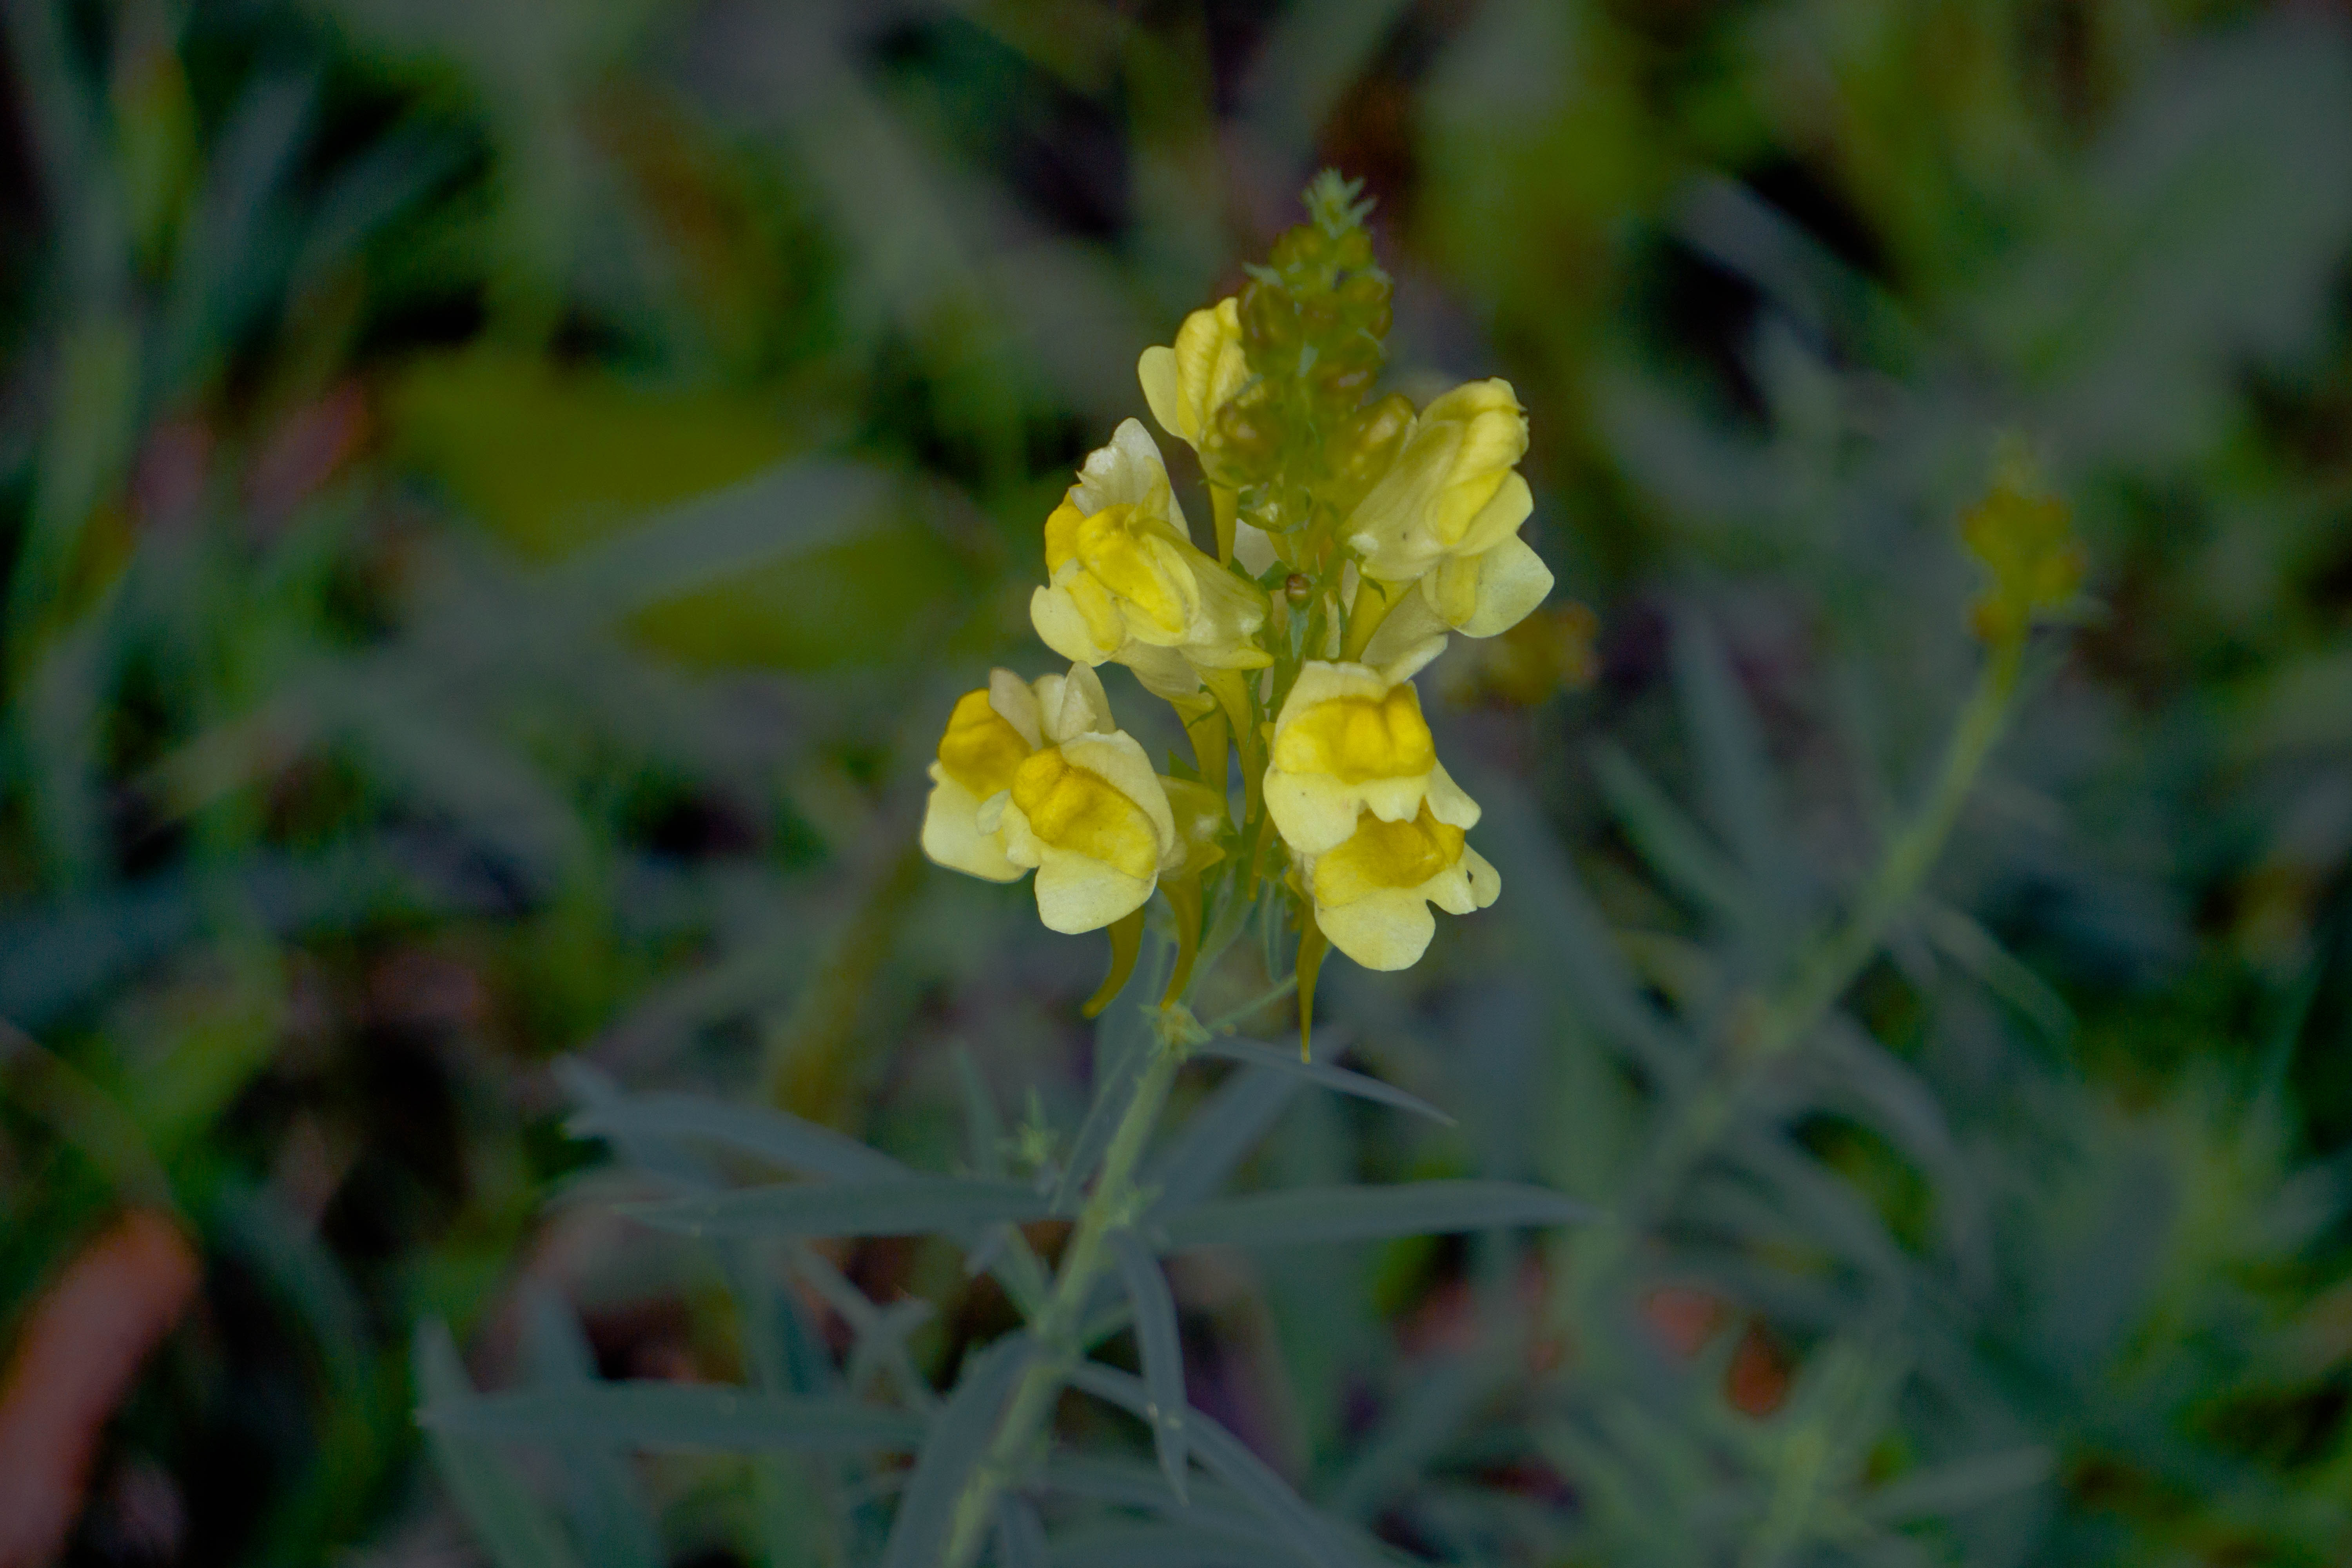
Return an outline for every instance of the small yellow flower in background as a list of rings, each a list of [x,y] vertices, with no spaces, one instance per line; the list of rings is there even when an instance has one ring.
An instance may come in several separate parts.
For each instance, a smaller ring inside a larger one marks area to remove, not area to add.
[[[1244,347],[1237,298],[1229,297],[1212,307],[1192,311],[1177,332],[1173,346],[1155,346],[1145,350],[1138,364],[1138,377],[1153,416],[1165,431],[1199,449],[1214,412],[1248,381],[1250,373]]]
[[[990,686],[963,695],[953,710],[929,773],[934,782],[919,838],[924,852],[937,863],[1000,883],[1017,879],[1027,868],[1008,859],[1002,830],[979,826],[982,806],[1012,788],[1019,768],[1044,747],[1091,732],[1110,733],[1117,729],[1100,679],[1092,669],[1077,664],[1066,675],[1048,675],[1031,684],[1003,668],[992,670]]]
[[[1124,663],[1157,695],[1175,698],[1199,689],[1198,669],[1259,669],[1272,661],[1252,640],[1266,618],[1263,595],[1192,544],[1157,445],[1138,421],[1123,421],[1109,444],[1088,457],[1079,479],[1045,524],[1045,552],[1050,583],[1032,595],[1032,620],[1041,639],[1066,658],[1091,666],[1112,660]]]
[[[1366,811],[1352,835],[1327,852],[1302,858],[1301,881],[1312,903],[1315,924],[1332,945],[1366,969],[1398,970],[1412,966],[1421,959],[1435,931],[1431,902],[1455,915],[1491,906],[1500,892],[1499,872],[1466,842],[1463,827],[1442,821],[1426,804],[1411,820],[1386,821]]]
[[[1138,741],[1124,732],[1081,734],[1029,756],[1015,770],[1008,790],[982,805],[976,824],[982,832],[1001,832],[1006,858],[1013,866],[1036,868],[1035,895],[1041,921],[1051,930],[1072,934],[1100,929],[1139,909],[1152,894],[1161,873],[1180,867],[1185,854],[1164,789]]]
[[[1513,537],[1532,509],[1532,494],[1515,467],[1528,447],[1526,416],[1507,382],[1492,379],[1465,384],[1440,396],[1420,413],[1391,467],[1359,504],[1346,525],[1347,542],[1360,556],[1365,574],[1388,583],[1412,583],[1451,556],[1481,556]]]
[[[1263,792],[1266,808],[1290,848],[1307,857],[1336,849],[1359,831],[1360,813],[1386,823],[1406,822],[1426,810],[1455,835],[1477,822],[1480,809],[1440,764],[1414,687],[1394,670],[1386,672],[1360,663],[1306,662],[1276,722]]]
[[[1987,567],[1992,579],[1971,606],[1977,635],[1989,644],[2021,639],[2034,620],[2065,608],[2079,593],[2086,569],[2086,552],[2073,533],[2071,510],[2064,500],[2044,491],[2031,459],[2021,446],[2010,442],[1996,455],[1994,483],[1990,494],[1960,520],[1964,543]]]

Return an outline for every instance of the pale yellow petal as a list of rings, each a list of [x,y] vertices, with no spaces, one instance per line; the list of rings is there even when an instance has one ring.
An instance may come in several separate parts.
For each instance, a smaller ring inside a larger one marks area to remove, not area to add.
[[[1427,782],[1426,799],[1432,816],[1441,822],[1465,830],[1476,825],[1482,814],[1481,807],[1452,778],[1441,763],[1433,767]]]
[[[1361,807],[1359,791],[1327,774],[1286,773],[1269,768],[1264,782],[1264,802],[1286,844],[1302,855],[1319,855],[1338,847],[1354,834]]]
[[[1007,858],[1001,834],[982,831],[976,823],[979,804],[967,790],[934,763],[930,773],[936,783],[928,798],[919,843],[924,853],[937,864],[992,881],[1009,883],[1025,872]]]
[[[1153,417],[1169,435],[1191,439],[1183,425],[1176,353],[1170,346],[1159,345],[1145,349],[1138,363],[1139,381]]]
[[[1477,637],[1496,636],[1517,625],[1542,603],[1554,586],[1555,577],[1538,553],[1515,533],[1475,559],[1477,573],[1476,604],[1474,613],[1459,628],[1467,636]]]
[[[1093,666],[1111,658],[1116,649],[1100,647],[1087,616],[1082,612],[1066,584],[1036,588],[1033,593],[1031,606],[1032,626],[1042,642],[1057,654],[1080,665]]]
[[[1041,921],[1048,929],[1069,935],[1098,930],[1132,912],[1149,900],[1156,886],[1156,879],[1137,879],[1092,858],[1045,847],[1037,872],[1034,891]]]
[[[1155,851],[1168,844],[1177,835],[1172,814],[1160,783],[1139,742],[1131,735],[1122,732],[1105,735],[1083,735],[1061,746],[1062,754],[1070,764],[1093,773],[1136,804],[1150,820],[1157,836]]]
[[[1390,972],[1410,968],[1421,959],[1433,936],[1436,921],[1418,891],[1397,889],[1372,894],[1337,910],[1318,906],[1313,912],[1317,924],[1335,948],[1366,969]]]
[[[1490,499],[1469,521],[1463,532],[1449,547],[1463,555],[1483,554],[1514,535],[1532,512],[1532,493],[1524,478],[1515,471],[1506,474]]]

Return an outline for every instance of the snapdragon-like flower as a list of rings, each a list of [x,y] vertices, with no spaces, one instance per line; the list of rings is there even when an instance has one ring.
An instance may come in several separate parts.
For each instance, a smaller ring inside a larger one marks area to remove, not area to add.
[[[1110,660],[1128,664],[1154,694],[1176,698],[1199,689],[1198,670],[1264,668],[1272,659],[1254,641],[1267,614],[1262,594],[1192,544],[1158,447],[1137,420],[1121,423],[1109,444],[1088,457],[1078,480],[1045,523],[1045,552],[1050,583],[1032,595],[1032,621],[1041,639],[1065,657],[1091,667]]]
[[[1150,899],[1162,872],[1179,868],[1186,855],[1165,792],[1139,742],[1124,732],[1082,734],[1032,754],[1016,768],[1007,790],[982,805],[976,824],[982,831],[1001,833],[1006,858],[1015,866],[1037,869],[1034,889],[1041,921],[1051,930],[1072,934],[1100,929],[1137,910]]]
[[[1435,932],[1431,903],[1457,915],[1491,906],[1499,893],[1499,872],[1467,843],[1462,827],[1439,819],[1426,803],[1410,820],[1387,821],[1366,810],[1351,836],[1326,852],[1300,858],[1300,882],[1311,902],[1315,924],[1331,944],[1360,965],[1376,971],[1409,968],[1420,960]]]
[[[1154,417],[1166,432],[1200,449],[1213,414],[1249,380],[1250,372],[1244,346],[1237,298],[1229,297],[1212,307],[1192,311],[1177,333],[1172,346],[1155,346],[1145,350],[1138,364],[1139,380]]]
[[[1027,868],[1007,858],[1002,829],[978,826],[983,805],[1010,790],[1020,766],[1041,749],[1090,732],[1110,733],[1118,729],[1099,679],[1091,668],[1077,664],[1066,675],[1050,674],[1031,684],[1004,668],[992,670],[989,686],[961,697],[952,712],[929,773],[934,782],[919,838],[925,854],[939,864],[1001,883],[1017,879]]]
[[[1483,556],[1513,537],[1532,509],[1532,494],[1515,467],[1528,446],[1526,416],[1507,382],[1495,379],[1464,384],[1440,396],[1420,413],[1391,466],[1354,510],[1346,525],[1347,542],[1358,553],[1365,574],[1387,583],[1412,583],[1453,557]]]
[[[1136,910],[1149,898],[1161,871],[1181,868],[1188,854],[1161,784],[1135,739],[1118,731],[1098,676],[1083,664],[1028,684],[1008,669],[992,670],[990,686],[960,699],[941,740],[920,839],[926,854],[939,863],[994,881],[1012,881],[1035,868],[1039,916],[1050,929],[1072,933],[1097,929]]]
[[[1480,808],[1452,779],[1440,763],[1413,685],[1396,669],[1385,671],[1365,665],[1312,660],[1304,664],[1275,725],[1264,790],[1265,806],[1286,842],[1299,854],[1312,856],[1336,849],[1358,831],[1360,813],[1388,823],[1409,821],[1425,810],[1456,833],[1475,824]]]

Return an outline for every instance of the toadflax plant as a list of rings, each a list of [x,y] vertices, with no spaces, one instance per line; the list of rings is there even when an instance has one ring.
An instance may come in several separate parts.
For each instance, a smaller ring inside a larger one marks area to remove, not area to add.
[[[930,1174],[794,1117],[663,1095],[626,1096],[584,1067],[568,1076],[584,1108],[573,1122],[671,1190],[635,1217],[724,1247],[758,1388],[598,1382],[583,1373],[576,1325],[542,1309],[526,1328],[541,1387],[486,1396],[471,1391],[444,1331],[420,1336],[417,1368],[441,1473],[501,1563],[644,1563],[652,1532],[613,1453],[637,1447],[820,1455],[809,1469],[759,1471],[772,1558],[967,1568],[990,1549],[1008,1566],[1059,1561],[1368,1561],[1382,1549],[1311,1508],[1234,1436],[1188,1406],[1174,1303],[1159,1258],[1167,1251],[1561,1225],[1585,1211],[1547,1188],[1484,1180],[1306,1188],[1219,1198],[1217,1189],[1301,1083],[1437,1115],[1386,1083],[1310,1059],[1313,990],[1327,951],[1388,971],[1415,964],[1433,937],[1432,905],[1465,915],[1496,900],[1499,876],[1466,840],[1480,810],[1440,764],[1412,680],[1457,634],[1492,637],[1529,614],[1553,580],[1517,531],[1529,512],[1524,413],[1503,381],[1471,383],[1417,410],[1400,395],[1373,398],[1389,320],[1389,281],[1374,263],[1356,187],[1327,173],[1307,193],[1309,222],[1285,234],[1239,296],[1195,312],[1138,370],[1160,427],[1196,449],[1206,481],[1215,553],[1197,546],[1156,442],[1139,420],[1123,422],[1044,524],[1045,582],[1031,603],[1036,633],[1069,667],[1031,681],[1003,668],[953,706],[939,745],[920,842],[934,861],[997,882],[1031,874],[1040,919],[1056,932],[1109,931],[1112,972],[1086,1011],[1104,1015],[1134,976],[1152,909],[1160,914],[1149,1005],[1104,1018],[1091,1107],[1066,1142],[1035,1124],[1007,1141],[974,1082],[971,1172]],[[1001,1283],[1023,1326],[968,1357],[943,1399],[910,1366],[906,1310],[872,1303],[806,1243],[816,1237],[940,1235]],[[1188,1005],[1197,982],[1244,935],[1277,954],[1297,931],[1295,973],[1242,1013],[1202,1023]],[[1130,1413],[1149,1434],[1158,1474],[1066,1451],[1054,1418],[1070,1391]],[[1192,758],[1161,775],[1114,714],[1097,669],[1116,661],[1176,710]],[[486,1444],[548,1444],[576,1459],[572,1528],[560,1528]],[[1159,1126],[1179,1069],[1202,1056],[1241,1063],[1172,1138]],[[776,1279],[781,1265],[848,1324],[856,1347],[837,1364]],[[1298,1055],[1234,1037],[1232,1026],[1297,990]],[[713,1152],[786,1168],[796,1179],[752,1187],[726,1184]],[[1096,1347],[1131,1326],[1140,1377],[1093,1358]],[[1058,1217],[1069,1226],[1050,1268],[1021,1226]],[[1014,1179],[1007,1143],[1033,1173]]]

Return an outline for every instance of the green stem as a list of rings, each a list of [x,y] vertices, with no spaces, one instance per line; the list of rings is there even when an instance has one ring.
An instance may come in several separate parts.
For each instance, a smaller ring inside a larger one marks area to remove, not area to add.
[[[1765,1067],[1807,1038],[1871,962],[1889,930],[1917,893],[1943,848],[1987,758],[2006,725],[2019,680],[2023,642],[2019,638],[1994,645],[1976,687],[1957,721],[1936,779],[1921,806],[1883,854],[1846,918],[1815,940],[1779,993],[1737,1024],[1720,1071],[1687,1102],[1661,1140],[1610,1226],[1593,1227],[1580,1243],[1577,1295],[1590,1299],[1729,1124]]]
[[[996,1501],[1007,1483],[1024,1470],[1046,1426],[1069,1370],[1084,1352],[1081,1332],[1086,1308],[1107,1265],[1104,1244],[1114,1230],[1132,1222],[1142,1195],[1133,1184],[1134,1173],[1150,1141],[1186,1048],[1172,1030],[1155,1029],[1151,1058],[1111,1139],[1097,1184],[1081,1211],[1058,1265],[1052,1293],[1029,1328],[1037,1348],[1007,1405],[993,1436],[954,1506],[941,1568],[971,1568],[985,1541]]]

